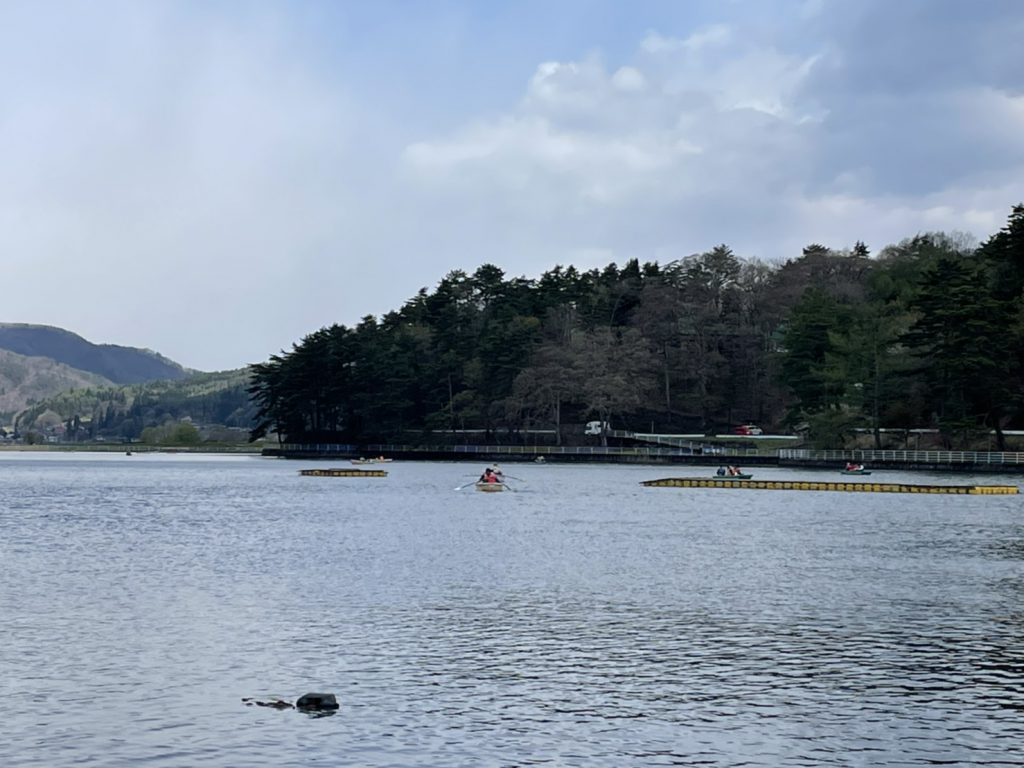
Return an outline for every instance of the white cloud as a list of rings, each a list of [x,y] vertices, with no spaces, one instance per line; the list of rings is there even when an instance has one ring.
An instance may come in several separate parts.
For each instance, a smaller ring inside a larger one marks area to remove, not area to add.
[[[473,226],[505,242],[508,227],[526,227],[547,246],[536,249],[535,264],[556,254],[596,253],[664,259],[666,254],[682,255],[724,241],[749,256],[788,257],[813,240],[844,248],[861,238],[878,247],[928,229],[973,230],[988,235],[1024,192],[1024,135],[1020,97],[977,84],[957,91],[920,93],[928,102],[927,118],[944,120],[941,135],[911,112],[898,113],[901,96],[885,97],[881,113],[864,104],[861,116],[855,94],[831,94],[819,88],[818,68],[841,69],[845,58],[826,37],[817,47],[786,50],[763,35],[743,37],[736,26],[716,25],[679,39],[651,32],[640,44],[635,58],[609,73],[599,58],[540,64],[521,102],[502,115],[408,147],[404,158],[413,179],[454,208],[471,196]],[[969,153],[973,174],[960,174],[952,160],[962,149],[957,140],[987,141],[1012,162],[1007,166],[988,163],[975,152]],[[895,168],[887,154],[904,142],[901,172],[908,185],[884,189]],[[824,11],[808,3],[805,16],[819,20]],[[926,173],[916,157],[934,159]]]
[[[694,248],[693,235],[683,239],[680,231],[702,221],[692,232],[708,228],[714,207],[731,197],[776,196],[794,169],[806,164],[798,157],[804,134],[798,109],[789,109],[812,60],[755,50],[720,72],[699,59],[678,60],[676,51],[702,47],[685,42],[651,44],[648,37],[644,57],[609,74],[598,59],[539,65],[518,108],[497,119],[477,122],[448,137],[413,143],[404,155],[413,178],[423,189],[446,196],[454,208],[468,196],[478,203],[471,208],[499,233],[513,220],[521,227],[524,217],[542,228],[547,243],[564,243],[569,252],[595,248],[608,253]],[[609,241],[594,246],[593,233],[601,232]],[[749,85],[744,75],[756,71],[761,79]],[[716,242],[729,236],[725,231],[707,237]],[[784,167],[776,164],[781,156],[790,160]],[[562,211],[563,215],[553,218],[548,211]]]
[[[730,26],[723,24],[714,24],[699,30],[683,39],[662,36],[654,32],[649,33],[641,43],[641,48],[648,53],[657,54],[679,51],[698,53],[705,49],[726,46],[733,40],[733,31]]]
[[[613,86],[620,91],[631,92],[639,92],[645,90],[647,83],[646,79],[640,71],[634,67],[627,66],[623,66],[616,71],[611,80]]]

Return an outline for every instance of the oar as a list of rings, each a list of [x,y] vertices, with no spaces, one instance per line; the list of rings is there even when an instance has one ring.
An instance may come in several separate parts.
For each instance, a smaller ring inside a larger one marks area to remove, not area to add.
[[[502,482],[501,485],[509,491],[515,493],[516,491],[510,486],[506,483]]]
[[[479,478],[454,488],[455,491],[459,491],[466,487],[471,486],[469,485],[474,485],[478,482],[480,482]]]
[[[503,476],[512,479],[522,482],[527,482],[521,478],[515,477],[517,476],[512,476],[507,474],[503,474]]]

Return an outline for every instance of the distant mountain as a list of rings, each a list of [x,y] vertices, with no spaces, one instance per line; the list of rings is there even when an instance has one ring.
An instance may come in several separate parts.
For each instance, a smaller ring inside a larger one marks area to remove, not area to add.
[[[67,390],[93,387],[112,387],[113,383],[102,376],[73,368],[48,358],[25,356],[0,348],[0,415],[10,416],[31,404],[45,400]]]
[[[159,380],[180,380],[191,373],[180,365],[150,350],[106,344],[94,344],[75,334],[59,328],[39,325],[0,323],[0,348],[26,357],[47,358],[75,369],[97,375],[116,384],[133,384]]]

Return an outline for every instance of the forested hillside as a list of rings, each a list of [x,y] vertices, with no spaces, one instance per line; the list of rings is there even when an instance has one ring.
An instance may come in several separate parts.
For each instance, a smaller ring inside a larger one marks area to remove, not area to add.
[[[126,386],[92,387],[65,392],[42,401],[20,413],[15,426],[19,433],[59,434],[63,441],[108,440],[137,440],[148,429],[168,428],[185,421],[201,428],[212,426],[250,429],[256,409],[246,392],[250,375],[246,368],[234,371],[195,374],[181,381],[162,381]]]
[[[567,425],[590,418],[610,422],[614,428],[665,431],[715,431],[749,420],[779,429],[805,429],[819,445],[838,446],[866,430],[880,444],[880,429],[936,428],[947,446],[966,446],[991,431],[1024,426],[1024,206],[1016,206],[1006,227],[975,249],[965,238],[938,233],[919,235],[871,254],[862,242],[842,252],[812,244],[798,257],[778,266],[738,256],[725,245],[663,265],[633,261],[588,271],[557,267],[537,279],[507,278],[496,265],[447,275],[433,291],[422,290],[399,309],[378,318],[366,317],[354,328],[336,325],[313,332],[287,351],[255,367],[251,392],[260,409],[254,437],[273,429],[293,440],[386,440],[418,434],[435,439],[447,431],[477,429],[511,437],[528,428],[550,428],[559,442]]]
[[[98,345],[64,329],[40,325],[0,323],[0,347],[24,356],[48,358],[69,367],[101,376],[117,384],[128,384],[165,379],[172,380],[184,378],[188,373],[180,365],[150,350],[106,344]]]
[[[47,358],[23,356],[0,347],[0,426],[4,425],[16,413],[31,403],[41,401],[60,392],[76,388],[112,386],[112,382],[98,375],[75,369]]]

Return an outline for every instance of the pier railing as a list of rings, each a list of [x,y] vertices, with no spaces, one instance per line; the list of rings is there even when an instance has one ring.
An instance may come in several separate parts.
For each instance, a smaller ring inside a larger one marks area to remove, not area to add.
[[[275,446],[264,446],[264,455],[298,458],[350,458],[381,455],[391,458],[455,460],[477,456],[486,461],[495,461],[500,455],[527,461],[539,457],[584,461],[621,460],[706,464],[716,462],[787,466],[834,466],[855,462],[877,467],[885,466],[918,469],[997,471],[1024,471],[1024,452],[947,451],[925,450],[837,450],[780,449],[770,456],[759,454],[756,448],[713,447],[703,446],[699,449],[677,446],[560,446],[538,445],[434,445],[307,443],[285,443]]]
[[[756,449],[742,450],[731,448],[718,448],[714,451],[677,447],[624,446],[534,446],[512,445],[443,445],[421,446],[389,444],[371,444],[365,445],[322,443],[285,443],[276,447],[275,452],[294,456],[299,455],[321,456],[332,455],[351,455],[370,456],[378,454],[392,456],[396,454],[409,455],[421,454],[462,456],[467,455],[500,455],[537,457],[572,456],[611,456],[664,458],[677,457],[753,456],[757,453]]]
[[[920,450],[831,450],[779,449],[778,456],[780,463],[792,462],[841,462],[854,461],[862,463],[881,464],[958,465],[1024,465],[1024,452],[952,451]]]

